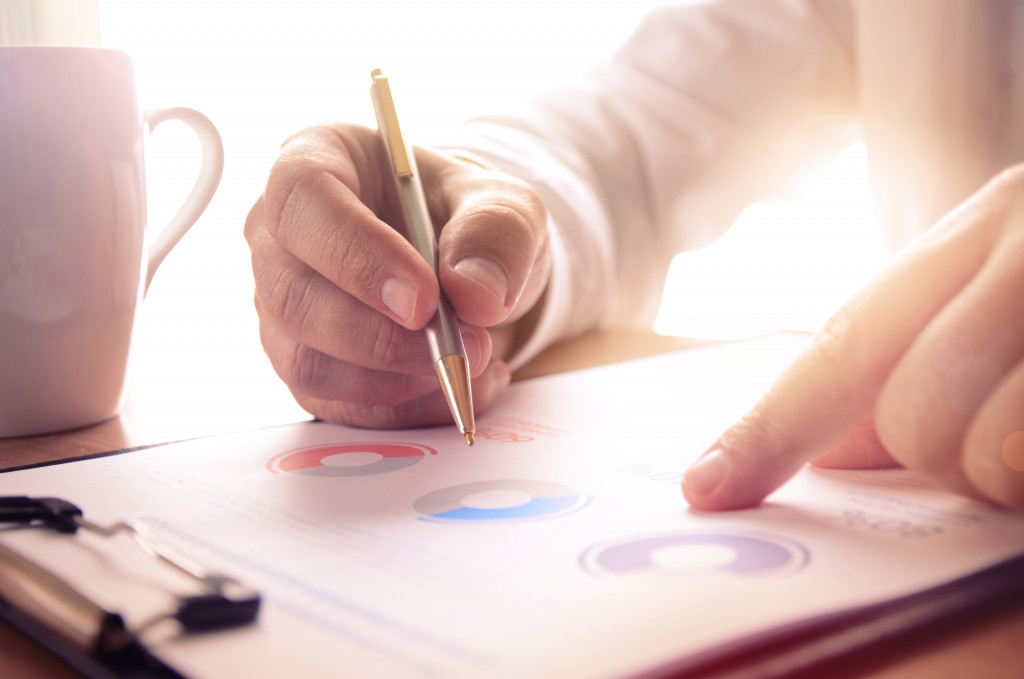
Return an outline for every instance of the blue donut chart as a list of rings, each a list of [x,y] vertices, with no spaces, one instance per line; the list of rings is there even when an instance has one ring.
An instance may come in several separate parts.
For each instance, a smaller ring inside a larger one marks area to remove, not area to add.
[[[672,572],[660,567],[654,557],[657,550],[684,547],[709,547],[724,548],[732,552],[732,559],[707,571],[745,578],[792,573],[802,569],[809,561],[808,549],[794,541],[774,535],[715,532],[679,532],[628,539],[608,544],[599,545],[586,550],[580,557],[581,566],[594,575],[609,576],[644,573],[663,573]]]
[[[413,503],[414,509],[421,514],[420,520],[447,523],[459,523],[514,522],[553,518],[577,511],[588,503],[590,498],[579,494],[576,490],[562,484],[548,481],[525,479],[499,479],[467,483],[440,489],[422,496]],[[483,508],[465,505],[462,501],[472,494],[510,491],[528,496],[525,502],[509,506]]]
[[[408,443],[380,442],[361,442],[357,443],[337,443],[312,446],[285,452],[274,457],[266,465],[267,469],[273,473],[292,473],[311,476],[334,477],[352,477],[387,473],[412,466],[425,457],[437,454],[435,450],[427,446]],[[333,465],[329,463],[334,459],[344,460],[345,455],[359,454],[364,455],[368,453],[376,459],[370,463],[351,465]]]

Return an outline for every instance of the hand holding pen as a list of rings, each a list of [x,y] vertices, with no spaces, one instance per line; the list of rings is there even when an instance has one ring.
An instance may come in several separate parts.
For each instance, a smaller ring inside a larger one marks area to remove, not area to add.
[[[436,236],[415,159],[402,134],[388,79],[377,69],[372,72],[371,96],[378,124],[378,132],[396,192],[406,236],[434,271],[438,273]],[[476,430],[468,361],[455,314],[442,288],[439,294],[438,306],[435,315],[424,328],[432,361],[445,397],[459,431],[469,446],[473,444]]]
[[[264,191],[246,219],[245,232],[251,250],[261,339],[273,366],[304,409],[321,419],[363,427],[394,428],[452,423],[452,414],[441,392],[424,329],[436,314],[442,288],[458,320],[472,383],[475,412],[484,412],[510,382],[506,360],[515,345],[516,333],[544,290],[550,268],[545,213],[535,193],[520,180],[466,161],[418,148],[414,155],[437,236],[437,273],[395,226],[404,223],[387,158],[376,130],[349,124],[312,127],[291,137],[284,145]]]

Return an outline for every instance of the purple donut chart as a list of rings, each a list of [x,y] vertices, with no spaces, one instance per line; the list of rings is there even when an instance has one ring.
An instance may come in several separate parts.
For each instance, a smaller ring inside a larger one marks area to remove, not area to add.
[[[592,575],[606,577],[651,573],[687,576],[700,576],[714,574],[745,578],[786,575],[802,570],[810,560],[810,554],[804,546],[790,539],[775,535],[723,532],[681,532],[630,538],[594,546],[584,551],[580,558],[580,566]]]

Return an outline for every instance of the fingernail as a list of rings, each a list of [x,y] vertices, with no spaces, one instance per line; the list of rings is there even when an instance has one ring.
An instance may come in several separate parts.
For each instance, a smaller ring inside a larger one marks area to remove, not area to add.
[[[683,482],[687,489],[695,492],[700,495],[708,495],[714,492],[724,480],[728,472],[729,462],[722,450],[714,449],[700,459],[686,472]]]
[[[404,323],[408,323],[414,314],[417,296],[417,288],[407,281],[399,279],[388,279],[380,286],[380,298],[384,305],[399,319]]]
[[[508,295],[509,283],[507,275],[505,271],[498,262],[490,258],[478,256],[470,256],[459,260],[452,269],[457,273],[476,282],[485,288],[504,306]]]

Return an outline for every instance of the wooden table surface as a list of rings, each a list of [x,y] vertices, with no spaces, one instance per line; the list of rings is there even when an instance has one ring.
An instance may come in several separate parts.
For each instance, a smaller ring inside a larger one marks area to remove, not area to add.
[[[0,439],[0,470],[108,451],[180,440],[306,419],[264,363],[250,356],[254,364],[234,373],[246,377],[226,381],[205,366],[187,361],[157,375],[136,371],[122,414],[113,420],[73,432],[17,439]],[[898,650],[856,658],[828,675],[882,679],[934,679],[938,678],[1019,679],[1024,676],[1024,605],[1016,604],[1001,612],[956,623],[951,630],[915,641]],[[551,348],[515,375],[519,379],[692,347],[701,341],[630,331],[599,331]],[[7,679],[79,679],[80,675],[30,642],[6,623],[0,623],[0,677]],[[154,360],[144,347],[132,356],[142,362]]]

